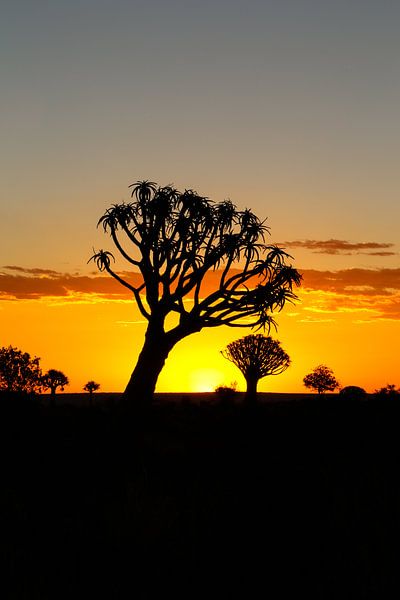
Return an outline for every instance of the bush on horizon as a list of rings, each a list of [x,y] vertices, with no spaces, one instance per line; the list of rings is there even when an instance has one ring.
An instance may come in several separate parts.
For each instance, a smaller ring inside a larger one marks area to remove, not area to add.
[[[224,403],[233,401],[237,393],[237,382],[233,382],[229,385],[220,385],[215,388],[215,392],[219,401]]]
[[[387,384],[387,385],[377,390],[375,390],[374,396],[378,399],[400,399],[400,389],[396,388],[395,384]]]
[[[339,391],[339,395],[344,398],[349,399],[364,399],[368,396],[366,390],[361,387],[357,386],[345,386]]]

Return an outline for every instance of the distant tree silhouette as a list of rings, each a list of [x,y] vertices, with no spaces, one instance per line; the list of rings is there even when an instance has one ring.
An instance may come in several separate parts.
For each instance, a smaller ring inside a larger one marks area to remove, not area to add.
[[[266,226],[251,210],[238,211],[230,200],[215,203],[191,190],[179,191],[169,186],[161,188],[151,181],[140,181],[132,185],[132,202],[112,205],[98,221],[109,234],[118,251],[131,267],[135,267],[141,272],[142,282],[135,286],[121,273],[112,268],[113,254],[102,249],[92,256],[100,271],[105,271],[132,292],[141,313],[148,322],[144,345],[125,391],[124,399],[148,402],[152,397],[158,377],[171,350],[178,341],[206,327],[227,326],[269,328],[274,321],[271,313],[281,310],[286,302],[296,299],[293,287],[300,284],[301,277],[295,268],[285,263],[290,256],[277,246],[265,245]],[[207,293],[202,285],[208,272],[218,270],[218,281],[212,293]],[[166,319],[168,315],[177,315],[178,321],[167,330]]]
[[[62,372],[58,370],[54,369],[49,369],[42,377],[42,386],[44,390],[50,389],[50,401],[54,405],[56,392],[57,388],[60,388],[63,392],[65,386],[69,384],[68,377]]]
[[[396,388],[395,384],[387,384],[386,386],[381,388],[377,390],[375,390],[375,397],[379,398],[388,399],[399,399],[400,397],[400,389]]]
[[[334,376],[332,369],[324,365],[319,365],[309,374],[304,377],[303,382],[305,386],[310,389],[316,390],[319,395],[327,391],[333,391],[339,387],[339,383]]]
[[[11,346],[0,348],[0,390],[19,393],[33,393],[41,390],[41,371],[39,363],[40,359],[37,357],[31,358],[30,354],[22,351]]]
[[[291,361],[289,356],[282,348],[279,341],[260,334],[249,335],[228,344],[225,350],[221,351],[222,355],[236,365],[245,377],[247,388],[246,390],[245,401],[250,404],[256,400],[258,381],[262,378],[271,375],[278,375],[285,371],[289,366]]]
[[[92,404],[93,398],[93,393],[99,389],[100,388],[100,384],[92,380],[91,380],[87,382],[83,388],[83,390],[88,392],[89,394],[89,400],[90,404]]]
[[[367,394],[367,392],[362,388],[358,386],[346,386],[340,390],[339,395],[345,398],[354,399],[361,399],[366,398]]]

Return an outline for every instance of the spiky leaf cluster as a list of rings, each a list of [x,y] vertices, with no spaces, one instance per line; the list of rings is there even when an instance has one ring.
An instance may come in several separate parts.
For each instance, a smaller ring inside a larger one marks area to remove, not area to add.
[[[215,203],[191,190],[179,191],[170,186],[160,187],[148,180],[132,184],[132,202],[111,205],[98,222],[111,237],[118,251],[127,262],[138,269],[142,276],[142,283],[135,287],[112,267],[113,255],[101,249],[92,256],[99,269],[107,272],[133,293],[142,314],[149,320],[156,318],[163,324],[166,315],[172,311],[180,315],[179,327],[183,327],[188,331],[199,331],[202,327],[219,325],[269,327],[274,323],[271,312],[281,310],[285,303],[296,298],[292,288],[300,283],[300,274],[285,261],[290,258],[281,248],[264,243],[268,228],[259,218],[248,209],[241,211],[229,200]],[[204,281],[208,272],[219,270],[219,285],[211,294],[204,291]],[[189,296],[194,300],[190,306],[182,300]]]
[[[282,374],[289,366],[291,361],[289,355],[283,350],[279,341],[267,336],[260,334],[249,335],[230,343],[222,352],[223,356],[235,364],[243,374],[246,379],[252,378],[258,380],[266,376]]]

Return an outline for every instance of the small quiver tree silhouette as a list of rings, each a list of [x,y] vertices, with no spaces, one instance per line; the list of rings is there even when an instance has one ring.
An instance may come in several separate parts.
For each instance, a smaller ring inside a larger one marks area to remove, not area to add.
[[[83,388],[83,390],[89,393],[89,404],[92,405],[93,401],[93,393],[99,389],[100,388],[100,384],[92,380],[91,380],[87,382]]]
[[[191,190],[179,191],[170,186],[160,187],[150,181],[140,181],[132,185],[132,202],[112,205],[99,220],[125,261],[140,272],[140,284],[113,269],[114,256],[108,251],[100,250],[91,257],[101,272],[105,271],[131,292],[143,317],[148,321],[144,344],[124,394],[129,405],[151,401],[158,377],[172,348],[182,339],[206,327],[227,326],[269,328],[274,322],[272,313],[281,310],[286,302],[297,299],[292,288],[300,284],[301,276],[286,260],[291,257],[280,248],[264,243],[268,228],[251,210],[239,211],[230,200],[215,203]],[[211,292],[206,275],[213,270],[217,275],[217,280]],[[168,315],[176,315],[175,323],[167,329],[166,322]],[[190,303],[183,301],[187,296],[191,299]]]
[[[41,378],[40,359],[36,357],[31,358],[30,354],[11,346],[0,348],[0,390],[8,393],[27,394],[31,394],[40,391],[41,385]]]
[[[256,402],[258,380],[262,378],[271,375],[277,375],[283,373],[289,366],[291,361],[289,356],[282,348],[280,342],[262,334],[249,335],[232,342],[221,352],[223,356],[235,364],[243,374],[247,385],[245,397],[245,402],[249,404]]]
[[[309,374],[305,376],[303,380],[304,386],[308,388],[316,391],[320,394],[329,391],[334,391],[340,385],[333,373],[332,369],[324,365],[319,365]]]
[[[58,370],[54,369],[49,369],[42,377],[42,386],[44,390],[50,389],[50,403],[54,406],[57,388],[60,388],[61,391],[64,391],[64,387],[69,384],[69,380],[67,376],[62,372]]]

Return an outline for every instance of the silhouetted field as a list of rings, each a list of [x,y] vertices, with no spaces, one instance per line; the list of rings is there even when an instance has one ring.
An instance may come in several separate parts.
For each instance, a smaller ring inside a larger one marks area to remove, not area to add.
[[[164,404],[176,404],[215,405],[219,403],[217,395],[213,392],[191,392],[173,393],[161,392],[155,394],[155,405]],[[268,393],[258,392],[258,402],[262,404],[268,403],[293,402],[311,400],[315,398],[315,394],[307,393],[285,394],[287,393]],[[79,393],[64,393],[56,394],[56,404],[59,406],[69,405],[79,407],[90,406],[89,394]],[[121,397],[121,393],[105,392],[98,392],[93,395],[93,405],[101,407],[111,407],[116,405]],[[242,404],[245,394],[244,392],[235,392],[232,402],[235,404]],[[50,394],[40,394],[37,398],[40,403],[46,406],[50,401]],[[338,396],[338,394],[326,394],[326,397],[333,398]]]
[[[355,402],[333,397],[281,398],[282,402],[265,402],[249,411],[239,404],[208,402],[207,395],[190,404],[179,394],[176,403],[159,401],[148,415],[137,416],[120,411],[114,397],[91,408],[64,403],[51,408],[44,402],[1,399],[2,483],[1,549],[10,591],[2,597],[19,599],[93,597],[101,592],[110,598],[260,598],[296,597],[302,593],[314,598],[387,598],[398,579],[400,516],[399,443],[400,403],[372,400]]]

